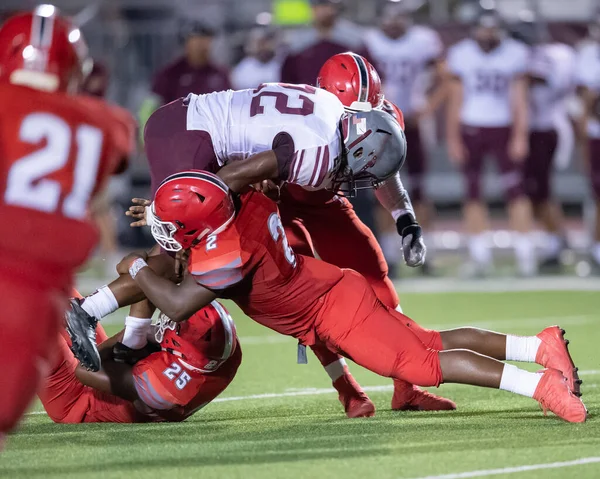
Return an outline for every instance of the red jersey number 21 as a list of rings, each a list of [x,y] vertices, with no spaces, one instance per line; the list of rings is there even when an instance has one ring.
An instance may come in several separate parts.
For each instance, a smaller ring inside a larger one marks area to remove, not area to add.
[[[67,218],[82,219],[86,214],[88,201],[95,185],[103,141],[103,135],[100,129],[84,124],[80,125],[73,130],[61,117],[47,113],[32,113],[25,117],[19,131],[19,138],[23,143],[37,144],[45,140],[45,146],[15,161],[8,174],[6,191],[4,197],[5,203],[50,213],[57,212],[62,194],[60,182],[46,177],[60,171],[67,165],[70,155],[74,136],[76,151],[72,190],[63,197],[62,212]]]

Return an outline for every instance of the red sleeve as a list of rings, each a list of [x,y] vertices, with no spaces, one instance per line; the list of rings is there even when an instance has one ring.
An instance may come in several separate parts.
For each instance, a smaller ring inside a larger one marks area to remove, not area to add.
[[[223,290],[232,286],[242,281],[244,276],[244,262],[242,258],[242,252],[239,246],[239,241],[235,239],[221,238],[217,235],[212,237],[207,238],[204,248],[200,250],[193,250],[190,264],[188,269],[198,284],[211,290]],[[231,234],[228,230],[224,235]]]

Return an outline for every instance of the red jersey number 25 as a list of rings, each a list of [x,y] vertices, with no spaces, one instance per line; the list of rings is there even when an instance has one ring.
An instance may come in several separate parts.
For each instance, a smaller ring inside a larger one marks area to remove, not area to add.
[[[32,113],[24,118],[19,131],[19,140],[24,143],[36,145],[45,140],[45,146],[15,161],[8,174],[6,191],[4,197],[5,203],[50,213],[57,212],[60,206],[63,215],[75,219],[83,219],[86,214],[88,201],[95,186],[100,157],[102,152],[103,134],[101,130],[90,125],[82,124],[74,128],[58,116],[47,113]],[[63,193],[61,182],[47,177],[58,172],[67,166],[74,144],[75,163],[71,190]],[[63,197],[62,205],[58,204]]]

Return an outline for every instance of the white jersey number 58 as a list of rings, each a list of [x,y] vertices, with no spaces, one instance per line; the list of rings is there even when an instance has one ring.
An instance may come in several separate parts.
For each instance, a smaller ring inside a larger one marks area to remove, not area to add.
[[[22,142],[34,145],[45,142],[43,147],[17,160],[11,168],[8,174],[6,191],[4,197],[6,204],[29,208],[50,213],[58,209],[60,199],[63,193],[59,182],[46,177],[65,167],[69,159],[74,134],[76,153],[72,190],[66,195],[62,204],[62,212],[65,216],[76,219],[82,219],[86,216],[87,204],[95,184],[102,149],[103,137],[102,131],[89,125],[81,125],[73,132],[68,124],[58,116],[47,113],[32,113],[23,120],[19,132],[19,138]]]

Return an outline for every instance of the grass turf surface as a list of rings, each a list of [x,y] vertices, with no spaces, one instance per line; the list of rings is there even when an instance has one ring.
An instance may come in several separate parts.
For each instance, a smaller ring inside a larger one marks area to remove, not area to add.
[[[595,413],[600,407],[600,374],[598,313],[600,298],[597,292],[529,292],[513,293],[412,294],[401,297],[404,310],[423,325],[440,329],[469,324],[517,334],[536,334],[546,325],[559,324],[567,330],[571,352],[584,380],[582,389],[590,417],[585,425],[570,425],[553,416],[544,417],[534,401],[505,392],[445,384],[437,392],[458,402],[458,411],[434,413],[412,412],[397,413],[390,410],[391,382],[351,364],[355,376],[366,389],[378,408],[375,418],[347,420],[326,376],[314,355],[306,366],[295,365],[295,343],[254,323],[232,307],[245,357],[235,380],[219,399],[187,421],[179,424],[102,424],[56,425],[44,414],[29,415],[0,458],[0,477],[171,478],[234,478],[341,477],[408,478],[566,461],[600,456],[600,421]],[[513,473],[509,477],[562,478],[570,474],[580,478],[600,478],[600,462],[572,467]]]

